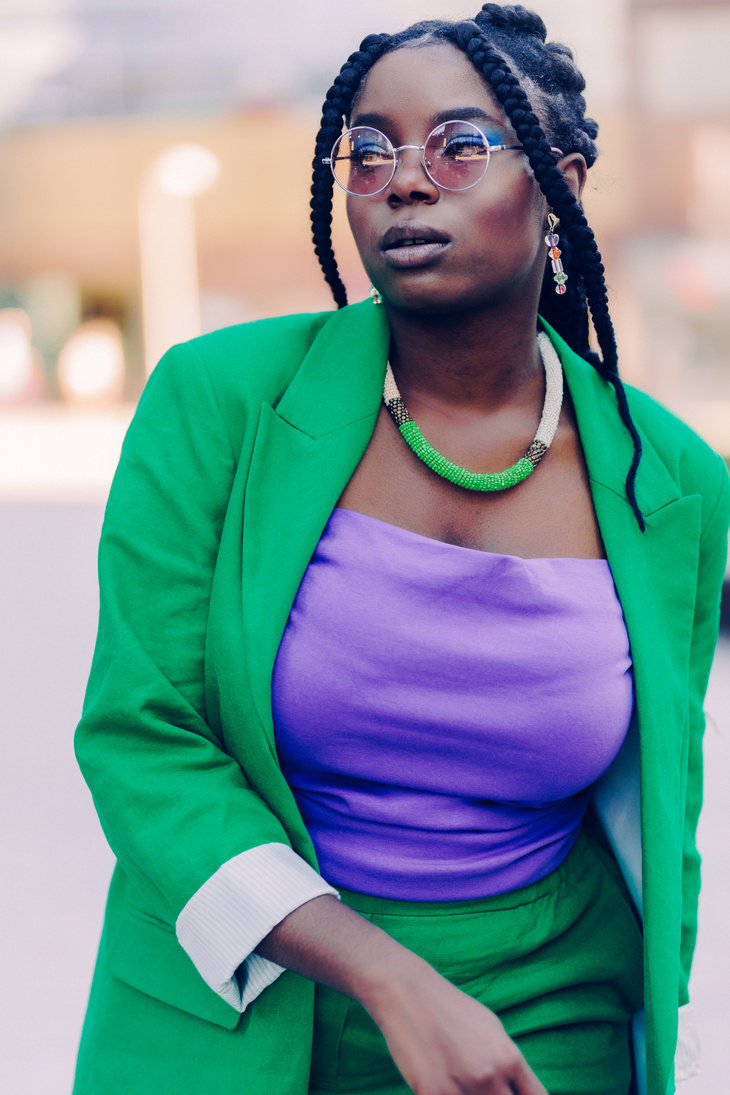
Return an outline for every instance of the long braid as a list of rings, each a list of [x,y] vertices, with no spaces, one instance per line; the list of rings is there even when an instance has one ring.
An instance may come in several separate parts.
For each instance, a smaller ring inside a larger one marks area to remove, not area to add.
[[[339,309],[347,304],[347,293],[339,273],[331,241],[332,203],[334,180],[330,168],[321,161],[330,154],[332,147],[342,130],[343,118],[347,117],[357,92],[365,75],[384,52],[390,39],[388,35],[370,35],[363,40],[359,49],[348,58],[327,94],[323,105],[321,125],[316,140],[310,201],[312,233],[315,252]]]
[[[463,50],[503,108],[519,140],[547,202],[560,221],[562,261],[569,276],[566,295],[556,298],[550,265],[547,261],[539,311],[575,351],[584,357],[615,390],[619,414],[632,439],[634,451],[625,486],[627,497],[642,533],[646,526],[636,499],[635,480],[643,449],[618,371],[618,353],[608,303],[602,260],[591,228],[559,169],[551,145],[559,147],[564,155],[579,151],[590,169],[596,158],[597,123],[585,116],[584,79],[566,45],[546,42],[546,28],[540,16],[520,6],[485,3],[473,22],[424,21],[392,36],[371,34],[345,64],[326,98],[315,153],[311,205],[314,248],[339,308],[347,304],[346,290],[340,278],[331,243],[332,173],[322,161],[341,132],[343,118],[347,118],[366,73],[382,55],[409,45],[446,41]],[[550,140],[511,69],[506,56],[535,87]],[[588,308],[602,355],[592,352],[589,343]]]
[[[620,416],[633,441],[634,453],[625,486],[627,495],[641,530],[645,531],[645,523],[636,499],[635,481],[642,450],[641,440],[631,415],[623,385],[618,372],[618,356],[614,330],[610,315],[604,276],[605,271],[592,229],[557,165],[557,159],[524,91],[502,56],[493,49],[484,31],[474,22],[463,22],[454,27],[454,38],[481,74],[503,108],[521,144],[540,187],[555,215],[559,217],[563,234],[567,236],[574,254],[579,256],[588,305],[603,359],[592,353],[589,361],[615,389]]]

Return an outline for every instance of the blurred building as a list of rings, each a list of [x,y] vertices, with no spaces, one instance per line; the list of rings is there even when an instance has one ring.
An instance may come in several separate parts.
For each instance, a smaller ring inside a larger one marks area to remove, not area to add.
[[[611,241],[621,272],[621,310],[631,341],[632,365],[638,382],[687,419],[726,455],[730,455],[730,146],[730,69],[726,63],[730,39],[730,5],[726,2],[678,2],[674,0],[634,0],[629,11],[630,96],[626,116],[634,194],[632,216]]]
[[[135,400],[145,378],[139,204],[156,158],[172,146],[192,143],[214,154],[221,173],[193,202],[197,247],[196,282],[201,330],[268,315],[332,307],[310,249],[308,224],[309,170],[321,96],[345,57],[372,29],[394,30],[418,17],[464,16],[470,7],[461,0],[373,0],[355,7],[328,0],[299,5],[226,0],[33,0],[6,0],[0,9],[0,199],[0,307],[25,311],[30,321],[33,358],[43,374],[15,401],[75,399],[59,381],[58,364],[63,349],[82,324],[115,324],[123,350],[124,384],[109,381],[108,400]],[[585,201],[606,259],[625,373],[689,419],[717,447],[730,456],[730,99],[730,70],[724,60],[730,41],[730,2],[694,0],[534,0],[552,35],[573,45],[588,79],[589,108],[601,124],[601,155]],[[353,299],[365,294],[367,284],[340,214],[336,217],[336,249]]]

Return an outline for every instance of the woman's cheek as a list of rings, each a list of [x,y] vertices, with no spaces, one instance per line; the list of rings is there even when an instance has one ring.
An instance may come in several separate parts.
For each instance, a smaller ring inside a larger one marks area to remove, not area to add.
[[[379,236],[369,216],[363,216],[367,211],[357,207],[354,203],[358,199],[348,199],[347,206],[348,223],[359,254],[367,273],[371,274],[371,268],[373,260],[377,260]]]

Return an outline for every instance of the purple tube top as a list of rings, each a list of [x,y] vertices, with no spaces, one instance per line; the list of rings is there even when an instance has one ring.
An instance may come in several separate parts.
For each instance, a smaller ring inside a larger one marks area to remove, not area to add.
[[[375,896],[418,901],[467,900],[514,890],[545,876],[559,865],[576,840],[593,782],[610,766],[626,735],[634,703],[629,641],[607,561],[569,558],[529,559],[474,550],[434,540],[347,509],[334,509],[300,585],[274,666],[272,697],[277,747],[282,767],[314,843],[322,873],[331,884]]]

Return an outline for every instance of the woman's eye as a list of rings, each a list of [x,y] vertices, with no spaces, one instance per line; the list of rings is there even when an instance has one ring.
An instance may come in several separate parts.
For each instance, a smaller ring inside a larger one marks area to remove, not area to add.
[[[384,148],[374,145],[367,145],[353,148],[351,155],[352,162],[361,166],[365,166],[381,162],[387,156],[387,152]]]
[[[482,154],[486,151],[486,146],[485,141],[476,136],[467,135],[453,138],[448,141],[443,151],[443,155],[451,158],[458,159],[470,158]]]

